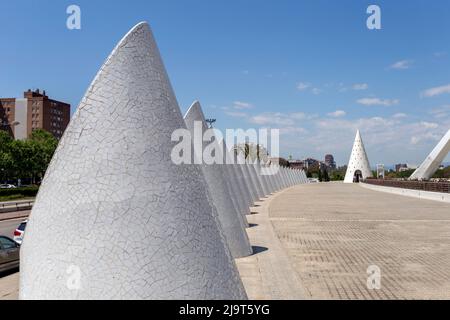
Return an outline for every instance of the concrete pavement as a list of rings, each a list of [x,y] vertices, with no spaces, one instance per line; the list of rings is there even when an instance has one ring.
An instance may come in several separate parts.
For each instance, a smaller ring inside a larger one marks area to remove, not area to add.
[[[319,299],[450,299],[450,205],[443,203],[400,196],[368,190],[358,185],[331,184],[316,184],[294,187],[274,199],[269,207],[270,219],[277,234],[293,265],[307,294],[306,298]],[[370,290],[367,285],[368,278],[367,269],[371,266],[378,266],[381,271],[381,290]]]
[[[248,295],[252,299],[450,299],[450,204],[411,198],[368,190],[358,185],[334,183],[296,186],[276,194],[257,204],[248,220],[251,227],[247,230],[255,255],[235,260]],[[18,273],[0,279],[0,299],[5,298],[13,299],[17,297]],[[376,265],[381,271],[380,290],[370,289],[367,285],[368,278],[367,269]]]
[[[15,230],[19,225],[25,218],[20,218],[18,219],[12,219],[8,220],[0,221],[0,235],[6,236],[10,238],[12,238]]]
[[[269,209],[271,205],[276,199],[284,194],[284,192],[279,192],[261,202],[257,202],[257,206],[252,208],[252,215],[247,216],[250,227],[247,231],[249,238],[254,250],[254,255],[236,260],[236,263],[249,298],[252,300],[295,300],[305,299],[306,295],[301,284],[300,279],[293,266],[293,264],[274,231],[269,218]]]

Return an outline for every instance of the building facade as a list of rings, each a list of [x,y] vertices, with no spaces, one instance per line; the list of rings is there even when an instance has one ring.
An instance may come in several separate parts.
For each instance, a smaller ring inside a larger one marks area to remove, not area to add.
[[[33,131],[37,129],[43,129],[49,132],[59,140],[63,134],[70,121],[70,104],[54,100],[49,98],[43,90],[42,94],[39,90],[33,91],[29,90],[25,92],[22,99],[18,98],[0,98],[0,129],[8,132],[13,137],[20,140],[28,138]]]
[[[336,169],[336,163],[333,155],[329,154],[328,153],[325,157],[325,162],[324,162],[327,168],[334,169]]]

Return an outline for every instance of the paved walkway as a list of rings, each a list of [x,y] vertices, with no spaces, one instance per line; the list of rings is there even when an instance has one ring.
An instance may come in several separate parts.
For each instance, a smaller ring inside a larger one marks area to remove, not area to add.
[[[250,227],[247,231],[251,244],[254,250],[254,255],[248,257],[237,259],[236,263],[249,298],[252,300],[297,300],[304,299],[306,295],[300,282],[299,276],[296,272],[291,261],[274,231],[269,218],[269,209],[272,202],[284,193],[278,193],[258,203],[256,207],[251,208],[253,214],[247,217]]]
[[[19,272],[13,273],[12,274],[12,270],[10,274],[0,273],[0,300],[16,300],[18,299],[19,289]]]
[[[450,299],[450,204],[416,199],[369,190],[357,185],[349,185],[331,183],[298,186],[282,193],[269,204],[270,220],[277,235],[295,270],[306,293],[306,298],[323,299]],[[367,285],[368,275],[367,270],[371,266],[378,266],[381,271],[381,290],[370,290]]]
[[[276,194],[261,202],[251,210],[255,213],[247,218],[252,227],[247,230],[251,242],[257,254],[236,261],[240,273],[250,299],[450,299],[450,204],[416,199],[369,190],[357,185],[330,183],[297,186]],[[0,299],[17,299],[18,273],[0,279]],[[381,271],[381,290],[368,289],[367,283],[369,266],[377,266]]]

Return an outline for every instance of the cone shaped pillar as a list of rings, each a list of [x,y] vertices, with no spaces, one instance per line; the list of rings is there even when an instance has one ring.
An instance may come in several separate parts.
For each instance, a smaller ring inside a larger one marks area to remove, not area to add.
[[[170,137],[175,129],[186,128],[148,23],[140,23],[122,39],[100,70],[80,104],[58,147],[46,174],[32,211],[21,250],[20,299],[246,299],[245,291],[219,225],[216,211],[206,196],[207,189],[199,166],[175,165],[171,160],[171,151],[175,144]]]
[[[234,258],[244,257],[252,254],[252,249],[249,242],[245,228],[244,218],[233,205],[232,199],[225,178],[224,165],[220,164],[203,164],[201,166],[212,200],[217,209],[219,220],[223,229],[230,250]],[[197,122],[203,134],[208,129],[200,103],[196,100],[192,105],[187,112],[184,118],[187,127],[193,138],[195,135],[195,127]],[[204,149],[207,145],[203,141],[203,136],[196,138],[201,140],[199,145],[202,146],[202,150],[198,150],[200,159],[202,160]],[[215,149],[218,150],[222,148],[217,141],[214,141]]]

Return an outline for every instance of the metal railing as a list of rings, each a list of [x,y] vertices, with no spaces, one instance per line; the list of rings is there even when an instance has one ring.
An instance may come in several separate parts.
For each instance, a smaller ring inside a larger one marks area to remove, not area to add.
[[[34,200],[22,200],[24,201],[8,202],[0,202],[0,214],[2,213],[11,212],[15,212],[22,211],[31,210],[34,203]]]
[[[433,192],[444,193],[450,193],[450,182],[440,182],[418,181],[412,181],[394,180],[372,179],[365,179],[363,183],[380,186],[399,188],[417,190]]]

